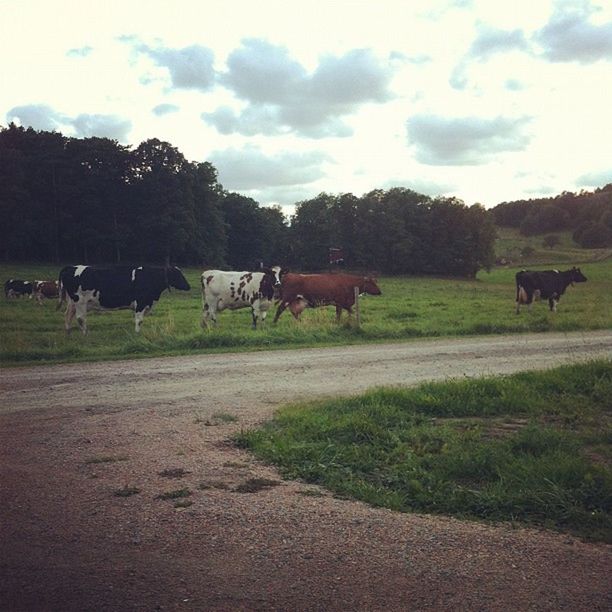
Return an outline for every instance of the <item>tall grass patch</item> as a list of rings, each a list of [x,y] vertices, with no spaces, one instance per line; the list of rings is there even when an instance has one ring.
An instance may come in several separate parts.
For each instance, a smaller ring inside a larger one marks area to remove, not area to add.
[[[410,389],[378,389],[356,397],[285,407],[264,427],[238,434],[237,443],[277,466],[285,476],[319,484],[338,494],[396,510],[426,512],[495,521],[512,521],[570,532],[586,538],[612,542],[612,403],[612,360],[600,360],[584,364],[509,376],[426,384]]]

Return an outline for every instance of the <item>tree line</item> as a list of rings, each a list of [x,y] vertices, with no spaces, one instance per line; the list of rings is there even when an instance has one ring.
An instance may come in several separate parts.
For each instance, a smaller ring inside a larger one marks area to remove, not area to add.
[[[496,225],[518,228],[522,234],[527,236],[564,231],[571,231],[574,240],[584,248],[612,247],[612,183],[607,185],[592,192],[582,191],[576,194],[566,191],[554,197],[504,202],[491,209]]]
[[[70,138],[56,132],[38,131],[12,125],[0,128],[0,254],[5,260],[90,263],[169,263],[251,270],[261,264],[280,264],[301,270],[321,270],[329,267],[329,248],[341,249],[345,266],[389,274],[434,274],[472,276],[481,268],[493,265],[495,230],[492,217],[480,204],[469,207],[456,198],[434,198],[406,189],[375,190],[360,197],[349,194],[324,194],[296,204],[296,212],[289,221],[278,207],[265,207],[248,197],[225,190],[217,179],[217,171],[209,162],[189,162],[178,149],[166,142],[150,138],[133,149],[106,138]]]

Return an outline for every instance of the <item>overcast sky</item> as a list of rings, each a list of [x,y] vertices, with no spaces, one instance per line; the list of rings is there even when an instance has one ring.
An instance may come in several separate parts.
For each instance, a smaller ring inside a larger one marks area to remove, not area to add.
[[[292,204],[323,192],[362,194],[375,188],[406,187],[431,195],[456,196],[470,205],[478,201],[488,207],[504,201],[590,189],[612,182],[612,0],[393,0],[375,1],[322,0],[100,1],[0,0],[0,125],[10,122],[79,137],[104,136],[134,147],[147,138],[165,139],[192,161],[210,161],[217,168],[221,185],[265,204],[281,204],[289,214]]]

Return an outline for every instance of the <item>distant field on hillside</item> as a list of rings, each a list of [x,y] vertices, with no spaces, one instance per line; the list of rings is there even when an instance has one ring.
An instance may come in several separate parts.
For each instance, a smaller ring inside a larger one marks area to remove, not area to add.
[[[75,329],[69,337],[63,331],[63,311],[56,311],[56,300],[46,301],[42,306],[29,299],[0,299],[0,363],[17,364],[126,358],[219,351],[259,350],[406,340],[410,338],[591,329],[612,329],[612,310],[609,306],[609,298],[612,293],[612,259],[603,262],[581,264],[581,268],[588,278],[588,282],[568,289],[562,299],[557,313],[550,313],[546,303],[536,303],[531,312],[514,313],[515,290],[514,277],[517,267],[496,267],[489,273],[482,271],[476,280],[447,279],[418,277],[382,277],[378,281],[384,295],[379,297],[367,296],[361,299],[361,328],[357,329],[344,315],[340,325],[335,324],[333,307],[304,311],[302,322],[296,322],[286,311],[276,325],[272,325],[273,311],[261,329],[252,331],[250,311],[221,312],[218,328],[205,332],[200,328],[201,306],[198,269],[184,269],[192,288],[190,292],[165,292],[150,316],[146,317],[140,334],[135,334],[133,313],[129,311],[91,313],[88,318],[89,335],[84,337]],[[15,278],[27,279],[56,278],[59,265],[1,265],[0,279]],[[561,262],[557,267],[568,267]]]
[[[571,232],[556,232],[549,234],[530,236],[523,236],[518,229],[505,227],[498,227],[498,237],[495,243],[495,253],[497,258],[503,258],[509,261],[511,265],[536,265],[550,263],[575,265],[584,262],[600,261],[607,258],[612,257],[612,249],[583,249],[573,241]],[[553,235],[559,237],[559,244],[551,248],[544,246],[545,236]],[[524,248],[530,249],[534,252],[524,255]]]

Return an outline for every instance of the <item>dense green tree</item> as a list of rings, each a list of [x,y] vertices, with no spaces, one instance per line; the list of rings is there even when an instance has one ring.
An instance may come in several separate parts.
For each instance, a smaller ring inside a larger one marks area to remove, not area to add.
[[[332,243],[330,216],[330,209],[335,197],[326,193],[322,193],[310,200],[299,202],[296,207],[296,211],[292,219],[290,237],[293,248],[292,262],[294,267],[304,270],[320,270],[328,267],[328,256],[330,246],[340,246]]]
[[[190,245],[190,253],[186,261],[200,264],[204,267],[218,267],[224,265],[227,248],[226,226],[222,208],[223,193],[217,181],[217,173],[214,167],[208,162],[190,164],[189,168],[191,191],[195,213],[194,243]]]
[[[342,247],[349,269],[367,269],[390,274],[438,274],[474,276],[479,269],[491,267],[494,259],[495,229],[491,215],[480,205],[469,207],[454,198],[439,198],[435,200],[407,189],[392,189],[388,191],[375,190],[357,198],[348,193],[338,197],[323,193],[311,200],[300,203],[292,220],[291,233],[295,249],[293,257],[294,264],[304,270],[326,269],[328,248],[332,246]]]
[[[181,261],[185,255],[191,240],[194,240],[195,214],[193,197],[189,190],[189,182],[188,163],[184,156],[174,147],[157,139],[150,139],[140,144],[132,153],[132,168],[131,191],[135,194],[136,212],[138,224],[133,226],[132,240],[136,247],[138,260],[160,262]]]
[[[602,223],[602,216],[612,213],[612,183],[591,192],[585,191],[575,194],[566,191],[552,198],[543,198],[510,202],[504,202],[494,207],[491,211],[497,225],[520,228],[523,235],[532,235],[567,230],[572,231],[576,241],[584,247],[579,238],[586,228]],[[606,235],[604,231],[596,230],[601,239]],[[594,242],[602,243],[599,239]]]
[[[126,247],[130,237],[131,219],[126,208],[129,202],[127,181],[129,170],[130,157],[128,148],[120,145],[114,140],[93,137],[84,139],[69,139],[66,145],[66,178],[62,187],[62,199],[64,206],[64,221],[61,228],[61,237],[64,255],[69,253],[71,258],[86,263],[92,261],[121,262],[123,252],[130,250]]]

